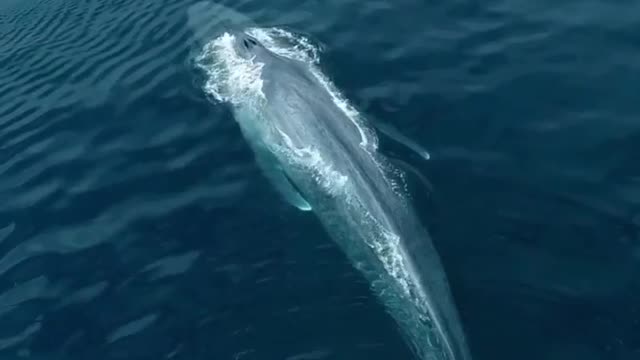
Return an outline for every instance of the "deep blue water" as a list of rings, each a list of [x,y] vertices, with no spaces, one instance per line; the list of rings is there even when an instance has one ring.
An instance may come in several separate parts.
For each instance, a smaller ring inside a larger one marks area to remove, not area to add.
[[[186,14],[193,1],[185,0],[5,0],[0,3],[0,356],[4,359],[410,359],[410,355],[391,319],[312,214],[300,212],[283,201],[263,177],[228,108],[206,99],[189,60],[198,46]],[[627,360],[640,358],[640,18],[640,2],[622,1],[353,1],[242,0],[224,2],[262,26],[283,26],[308,36],[324,48],[320,67],[366,116],[387,121],[430,151],[430,161],[419,161],[388,143],[384,151],[400,153],[430,179],[432,191],[414,187],[415,203],[442,257],[474,360]]]

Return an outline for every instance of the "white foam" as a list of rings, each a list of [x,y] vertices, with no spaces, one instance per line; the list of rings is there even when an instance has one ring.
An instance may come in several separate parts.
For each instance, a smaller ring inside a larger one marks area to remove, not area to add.
[[[309,64],[319,64],[319,54],[321,51],[320,47],[314,46],[306,37],[295,35],[285,30],[278,28],[260,28],[254,27],[246,30],[246,33],[260,41],[263,46],[269,50],[281,56],[288,58],[297,60]]]
[[[311,146],[299,148],[295,146],[289,136],[279,129],[277,129],[285,141],[286,147],[279,149],[289,158],[295,161],[299,166],[303,166],[313,174],[314,180],[329,194],[335,196],[339,194],[349,195],[346,189],[348,180],[347,176],[334,169],[331,163],[326,161],[318,150]]]
[[[262,90],[263,82],[261,76],[263,64],[242,57],[237,54],[233,46],[234,36],[224,32],[221,36],[206,44],[195,60],[195,65],[206,73],[207,77],[204,87],[205,91],[219,101],[245,105],[266,99]]]
[[[361,225],[372,228],[374,235],[367,239],[367,244],[378,256],[387,273],[395,280],[400,287],[404,295],[422,308],[424,306],[418,286],[414,281],[409,271],[409,267],[403,254],[400,242],[400,236],[383,225],[380,220],[375,218],[362,204],[357,204],[358,210],[364,213],[367,221]]]

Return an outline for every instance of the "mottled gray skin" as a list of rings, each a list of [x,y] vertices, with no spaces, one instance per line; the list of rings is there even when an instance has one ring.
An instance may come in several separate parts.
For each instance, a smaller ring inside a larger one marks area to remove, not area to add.
[[[262,70],[263,90],[266,100],[260,108],[261,115],[239,121],[249,140],[267,147],[284,143],[281,133],[286,134],[296,148],[313,146],[334,169],[347,177],[349,182],[350,202],[345,195],[328,193],[308,170],[297,166],[294,160],[278,155],[274,155],[291,180],[295,184],[332,237],[341,247],[354,265],[370,282],[377,295],[397,322],[415,354],[421,359],[444,360],[471,360],[441,262],[427,232],[404,197],[392,189],[389,179],[388,162],[382,155],[362,145],[362,132],[332,100],[331,95],[309,69],[307,64],[277,55],[262,46],[257,40],[242,32],[236,32],[234,47],[240,56],[265,64]],[[411,296],[406,295],[396,277],[392,276],[381,261],[378,253],[369,246],[373,239],[381,239],[381,227],[400,236],[398,247],[411,282],[414,286]]]

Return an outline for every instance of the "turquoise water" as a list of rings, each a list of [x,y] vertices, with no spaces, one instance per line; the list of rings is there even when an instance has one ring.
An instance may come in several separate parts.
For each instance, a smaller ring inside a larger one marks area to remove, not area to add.
[[[191,60],[201,47],[202,37],[189,21],[193,0],[6,0],[0,3],[0,356],[7,359],[411,359],[409,351],[391,319],[312,214],[301,212],[285,203],[264,178],[227,107],[207,100]],[[280,26],[308,37],[321,49],[321,69],[365,116],[389,123],[431,152],[427,162],[383,139],[381,149],[403,159],[429,179],[430,189],[416,181],[411,190],[418,210],[442,256],[474,360],[624,360],[640,358],[640,110],[640,19],[640,2],[504,1],[471,2],[246,0],[219,2],[265,27]]]

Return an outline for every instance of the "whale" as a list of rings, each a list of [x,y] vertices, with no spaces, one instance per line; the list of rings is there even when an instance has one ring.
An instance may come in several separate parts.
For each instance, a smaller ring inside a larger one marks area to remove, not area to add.
[[[404,171],[378,149],[378,135],[376,129],[347,101],[313,61],[314,54],[305,57],[295,50],[308,45],[305,40],[288,47],[274,40],[278,36],[290,42],[292,34],[280,29],[236,29],[226,31],[204,46],[195,63],[205,73],[204,90],[216,100],[228,104],[232,114],[266,178],[288,204],[300,210],[314,214],[328,234],[338,245],[353,266],[368,282],[372,291],[390,315],[415,357],[422,360],[471,360],[470,351],[442,262],[426,228],[414,209],[406,184]],[[416,143],[406,139],[398,139],[416,150]]]

